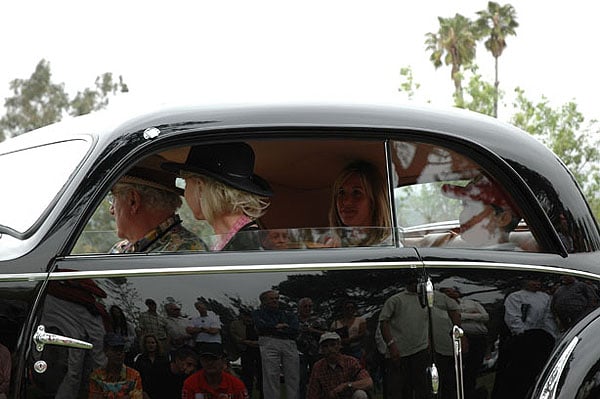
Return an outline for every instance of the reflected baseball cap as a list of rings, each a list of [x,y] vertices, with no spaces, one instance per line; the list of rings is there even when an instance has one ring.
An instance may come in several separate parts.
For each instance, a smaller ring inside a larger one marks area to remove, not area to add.
[[[319,343],[320,344],[328,340],[336,340],[341,341],[341,338],[337,333],[333,332],[325,332],[320,336]]]

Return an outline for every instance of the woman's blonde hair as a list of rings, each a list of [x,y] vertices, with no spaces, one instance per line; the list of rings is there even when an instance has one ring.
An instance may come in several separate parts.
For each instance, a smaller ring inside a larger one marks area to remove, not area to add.
[[[197,201],[207,221],[211,224],[219,215],[241,212],[253,220],[260,218],[265,212],[270,203],[269,199],[258,195],[233,188],[210,177],[188,172],[183,172],[183,177],[187,179],[194,178],[198,183],[195,190],[192,193],[193,201]]]
[[[344,225],[339,215],[337,207],[337,200],[340,188],[345,181],[352,175],[358,176],[371,206],[371,223],[370,227],[377,227],[380,229],[374,229],[370,232],[369,236],[364,244],[368,245],[379,243],[389,236],[391,225],[391,214],[388,199],[388,195],[385,182],[378,168],[371,163],[364,161],[354,161],[347,165],[338,176],[333,184],[329,216],[330,227],[353,227]]]

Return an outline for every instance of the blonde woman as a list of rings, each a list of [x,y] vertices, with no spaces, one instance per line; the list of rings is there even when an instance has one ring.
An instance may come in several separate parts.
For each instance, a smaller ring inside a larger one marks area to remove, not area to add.
[[[187,181],[184,196],[196,219],[205,220],[212,226],[217,238],[211,249],[215,251],[228,250],[246,250],[261,249],[260,238],[254,231],[260,230],[256,220],[264,214],[269,204],[269,197],[273,195],[269,183],[254,173],[254,152],[248,144],[239,142],[195,146],[191,148],[185,163],[164,163],[163,168],[177,173]]]
[[[342,246],[361,246],[380,245],[390,238],[391,219],[386,186],[382,176],[377,167],[367,161],[354,161],[346,166],[338,176],[333,185],[329,217],[330,227],[349,227],[349,229],[341,229]]]

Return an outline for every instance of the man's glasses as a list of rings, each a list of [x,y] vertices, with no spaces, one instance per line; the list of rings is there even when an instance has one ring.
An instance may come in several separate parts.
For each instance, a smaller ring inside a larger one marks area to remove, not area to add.
[[[114,205],[115,197],[114,193],[112,191],[107,194],[107,200],[110,206],[112,207]]]

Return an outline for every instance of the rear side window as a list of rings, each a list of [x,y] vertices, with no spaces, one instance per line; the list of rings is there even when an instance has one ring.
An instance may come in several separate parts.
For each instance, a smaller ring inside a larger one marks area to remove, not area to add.
[[[435,145],[420,143],[395,141],[391,145],[396,185],[393,190],[396,213],[396,220],[405,246],[429,247],[466,248],[538,252],[538,246],[535,239],[529,230],[518,206],[507,192],[493,179],[493,171],[487,171],[468,158],[451,150]]]

